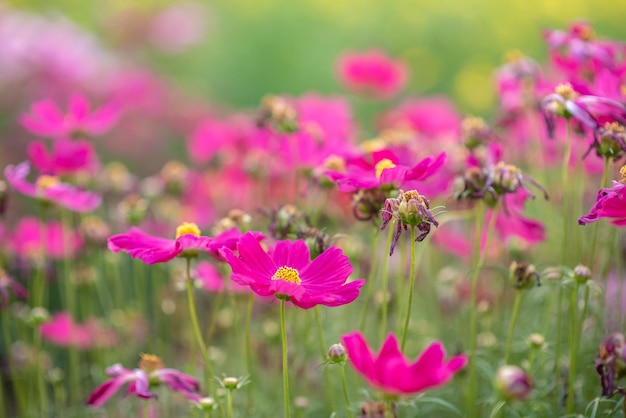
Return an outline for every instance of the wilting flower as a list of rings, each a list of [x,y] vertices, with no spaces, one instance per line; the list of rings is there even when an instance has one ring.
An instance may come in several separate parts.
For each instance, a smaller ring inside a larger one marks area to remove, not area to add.
[[[348,258],[339,248],[330,247],[311,262],[309,249],[303,240],[292,241],[278,241],[275,246],[269,253],[263,250],[257,239],[252,233],[248,232],[242,236],[237,245],[238,257],[228,248],[221,249],[221,253],[232,268],[232,278],[235,282],[248,286],[260,296],[274,296],[290,300],[298,307],[308,309],[320,304],[328,306],[338,306],[350,303],[358,297],[360,288],[364,283],[363,278],[346,283],[347,278],[353,272]]]
[[[30,171],[30,166],[27,162],[23,162],[17,165],[10,165],[5,168],[4,172],[7,182],[16,190],[25,195],[39,199],[46,202],[52,202],[76,212],[88,212],[93,210],[99,206],[101,202],[101,197],[97,193],[81,190],[72,185],[61,182],[56,176],[42,175],[39,176],[35,184],[27,182],[26,179]]]
[[[615,381],[626,374],[626,337],[621,333],[613,333],[599,346],[596,361],[595,359],[596,370],[600,376],[602,388],[602,396],[611,397],[614,393],[616,389]]]
[[[462,355],[455,356],[448,361],[445,360],[446,353],[441,342],[435,342],[428,346],[414,363],[410,364],[399,349],[397,339],[393,334],[389,334],[378,354],[374,356],[361,332],[353,332],[342,337],[342,343],[346,347],[349,360],[357,372],[363,376],[371,385],[389,395],[408,395],[417,393],[446,384],[452,379],[454,375],[466,365],[468,356]]]
[[[93,391],[87,400],[88,406],[97,407],[102,405],[124,385],[128,384],[127,393],[143,399],[156,398],[156,395],[150,392],[151,388],[164,385],[176,392],[180,392],[189,399],[195,401],[203,397],[199,393],[200,388],[196,379],[177,370],[169,368],[164,368],[162,361],[154,355],[142,354],[139,368],[131,370],[123,368],[119,363],[107,368],[106,372],[111,378]]]
[[[115,235],[109,238],[108,243],[108,248],[115,253],[122,251],[127,253],[134,258],[138,258],[147,264],[151,264],[169,261],[178,256],[185,257],[194,257],[198,255],[198,251],[208,251],[208,247],[211,241],[210,237],[202,236],[200,231],[196,224],[185,222],[176,228],[176,239],[171,239],[156,237],[150,235],[135,227],[131,228],[127,233]]]
[[[612,188],[603,188],[598,191],[595,203],[587,214],[578,218],[578,224],[583,225],[594,222],[602,218],[612,218],[611,224],[622,226],[626,225],[626,184],[614,180]],[[620,171],[624,177],[626,173],[626,168],[622,167]]]
[[[392,255],[398,240],[403,230],[408,230],[409,228],[416,228],[419,232],[416,236],[415,240],[419,242],[423,241],[430,231],[432,225],[437,226],[439,225],[430,210],[429,202],[424,196],[419,194],[415,189],[407,192],[400,190],[397,198],[387,198],[381,214],[383,222],[381,229],[385,229],[392,219],[395,224],[396,231],[393,238],[390,249],[390,255]]]
[[[340,81],[348,90],[370,94],[382,99],[389,98],[397,94],[406,85],[408,78],[408,69],[405,63],[401,61],[396,61],[390,58],[382,51],[373,50],[363,53],[347,52],[340,56],[337,65],[337,74]]]
[[[43,339],[61,347],[76,347],[82,350],[93,348],[106,348],[115,346],[118,342],[118,338],[113,329],[101,326],[95,318],[89,318],[84,324],[79,324],[75,322],[68,312],[59,312],[51,317],[50,320],[44,323],[40,327],[40,332]]]
[[[44,141],[34,141],[30,143],[27,150],[29,159],[35,168],[41,173],[60,176],[61,175],[74,174],[82,171],[92,173],[99,167],[98,159],[91,143],[84,140],[72,140],[64,138],[60,138],[52,142],[50,152]]]
[[[591,95],[579,95],[568,82],[557,86],[554,93],[548,95],[542,99],[540,106],[541,111],[545,121],[548,135],[550,138],[554,138],[555,126],[555,116],[562,117],[568,119],[573,118],[589,129],[595,130],[604,123],[616,121],[626,126],[626,105],[617,101],[603,97]]]
[[[606,122],[603,126],[599,126],[594,132],[594,139],[582,158],[586,157],[591,150],[595,149],[596,155],[600,157],[613,159],[615,161],[622,157],[626,152],[626,131],[623,125],[616,122]]]
[[[106,132],[116,123],[119,113],[118,108],[111,103],[91,112],[89,103],[85,97],[79,93],[71,94],[69,101],[68,110],[65,115],[52,100],[47,99],[34,103],[30,112],[20,118],[20,123],[30,132],[40,136],[53,138],[68,137],[84,134],[89,135],[100,135]]]
[[[0,268],[0,309],[4,310],[7,308],[9,300],[9,290],[17,297],[21,299],[27,299],[28,294],[25,288],[17,281],[9,276],[4,270]]]

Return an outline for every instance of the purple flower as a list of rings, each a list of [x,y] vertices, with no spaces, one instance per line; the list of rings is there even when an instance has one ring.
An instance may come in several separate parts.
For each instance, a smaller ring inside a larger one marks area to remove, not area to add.
[[[127,233],[115,235],[108,239],[108,248],[115,253],[122,251],[127,253],[134,258],[138,258],[147,264],[151,264],[165,262],[169,261],[178,256],[187,257],[196,257],[199,251],[209,251],[209,245],[213,239],[209,237],[201,236],[199,228],[195,224],[185,222],[176,228],[176,239],[171,239],[156,237],[150,235],[135,227],[131,228]]]
[[[348,257],[338,248],[330,247],[311,262],[309,248],[303,240],[293,241],[278,241],[275,247],[268,253],[262,248],[255,235],[249,232],[242,236],[237,245],[238,257],[228,248],[221,249],[221,253],[232,268],[231,278],[237,283],[248,286],[260,296],[269,296],[273,295],[290,300],[298,307],[309,309],[319,304],[330,306],[339,306],[350,303],[358,297],[360,288],[365,282],[361,279],[345,283],[352,271]]]
[[[119,363],[107,368],[106,373],[112,378],[106,381],[92,392],[87,400],[88,406],[97,407],[102,405],[126,384],[128,384],[127,393],[143,399],[156,398],[156,395],[150,392],[150,388],[163,384],[176,392],[180,392],[189,399],[196,401],[202,397],[199,393],[200,388],[196,379],[177,370],[163,367],[161,360],[154,355],[142,354],[139,368],[131,370],[123,368]]]
[[[101,197],[97,193],[81,190],[72,185],[60,181],[57,177],[46,175],[40,175],[34,184],[25,181],[30,171],[30,166],[28,162],[23,162],[17,165],[10,165],[5,168],[4,172],[6,180],[11,186],[22,194],[49,202],[55,203],[70,210],[78,212],[89,212],[97,208],[101,202]]]

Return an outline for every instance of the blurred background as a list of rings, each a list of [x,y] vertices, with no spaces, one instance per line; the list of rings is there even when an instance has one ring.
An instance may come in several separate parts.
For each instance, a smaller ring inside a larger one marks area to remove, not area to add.
[[[378,46],[409,63],[411,70],[410,94],[446,93],[452,96],[464,112],[488,114],[495,100],[491,76],[507,51],[517,49],[539,61],[545,61],[546,50],[542,40],[542,30],[550,28],[564,29],[571,20],[587,19],[601,36],[622,40],[626,1],[553,0],[549,1],[510,0],[498,2],[487,0],[450,0],[428,1],[396,0],[303,0],[294,2],[281,0],[217,0],[201,2],[154,0],[88,2],[81,0],[23,0],[7,2],[13,8],[57,17],[63,16],[93,35],[108,48],[118,51],[123,50],[135,59],[143,60],[183,88],[205,96],[216,102],[237,107],[256,105],[267,92],[299,95],[308,91],[333,92],[339,89],[333,73],[333,64],[337,56],[346,49],[364,50]],[[170,22],[163,22],[162,44],[168,44],[168,36],[182,39],[172,40],[168,51],[162,46],[151,49],[142,44],[148,28],[167,8],[170,12]],[[187,12],[174,16],[172,5]]]

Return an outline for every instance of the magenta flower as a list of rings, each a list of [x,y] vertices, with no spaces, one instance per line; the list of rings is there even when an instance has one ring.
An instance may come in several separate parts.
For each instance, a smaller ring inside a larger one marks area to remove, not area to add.
[[[84,134],[89,135],[101,135],[110,129],[117,121],[119,114],[118,107],[108,104],[90,113],[90,105],[86,98],[81,93],[75,93],[70,96],[67,114],[63,113],[52,100],[47,99],[34,103],[29,113],[20,118],[21,125],[35,135],[54,138],[67,137]]]
[[[303,240],[293,241],[278,241],[275,246],[269,253],[263,250],[257,239],[252,233],[248,232],[242,236],[237,245],[239,256],[235,255],[232,250],[225,248],[220,251],[233,270],[231,277],[235,282],[248,286],[260,296],[274,296],[291,300],[295,305],[304,309],[308,309],[320,304],[328,306],[339,306],[350,303],[358,297],[360,288],[364,283],[363,278],[346,283],[347,278],[353,272],[348,258],[339,248],[330,247],[311,262],[309,249]]]
[[[40,332],[43,339],[58,346],[65,347],[76,347],[82,350],[93,348],[109,348],[115,346],[118,342],[118,338],[115,332],[110,328],[101,326],[96,318],[89,318],[84,324],[76,324],[68,312],[60,312],[51,317],[50,320],[40,326]]]
[[[17,297],[21,299],[26,299],[28,296],[26,289],[16,280],[8,276],[8,275],[4,270],[0,268],[0,309],[4,310],[8,307],[9,297],[9,290]]]
[[[337,63],[337,76],[344,87],[348,90],[370,94],[377,98],[382,99],[390,98],[398,93],[406,86],[408,79],[408,66],[403,62],[398,60],[394,60],[387,56],[385,52],[378,50],[372,50],[364,53],[346,52],[340,56]]]
[[[201,235],[199,228],[195,224],[185,222],[176,228],[176,238],[174,239],[155,237],[144,232],[138,228],[133,227],[127,233],[115,235],[108,239],[108,248],[115,253],[122,251],[127,253],[134,258],[138,258],[147,264],[151,264],[165,262],[169,261],[178,256],[187,257],[192,257],[197,256],[199,250],[208,251],[208,247],[211,242],[212,238]]]
[[[613,181],[613,187],[600,189],[597,194],[595,203],[587,214],[578,218],[578,224],[583,225],[597,221],[601,218],[612,218],[611,223],[618,226],[626,226],[626,184],[617,181]]]
[[[44,174],[60,176],[70,174],[74,174],[81,171],[92,173],[99,167],[98,159],[91,143],[84,140],[72,140],[61,138],[52,142],[52,149],[49,151],[44,141],[36,141],[29,143],[27,151],[29,159],[35,168],[40,172]]]
[[[209,262],[203,261],[198,264],[195,270],[195,274],[192,274],[193,277],[201,282],[205,290],[216,293],[220,292],[224,289],[225,285],[229,292],[234,293],[249,293],[249,286],[244,286],[231,280],[226,281],[218,269]]]
[[[46,175],[40,175],[35,184],[27,182],[26,179],[30,171],[30,166],[28,162],[23,162],[17,165],[10,165],[5,168],[4,173],[7,182],[15,189],[22,194],[45,201],[55,203],[70,210],[78,212],[89,212],[97,208],[101,202],[101,197],[96,193],[79,189],[72,185],[60,181],[57,177]]]
[[[156,398],[156,395],[150,392],[150,388],[159,386],[163,384],[172,390],[181,393],[190,400],[197,400],[202,397],[199,393],[200,388],[196,379],[177,370],[169,368],[164,368],[160,359],[154,355],[142,354],[139,368],[131,370],[123,368],[119,363],[107,368],[106,373],[112,378],[106,381],[92,392],[87,400],[88,406],[97,407],[102,405],[126,384],[128,384],[127,393],[143,399]]]
[[[220,233],[217,236],[213,237],[208,245],[208,252],[215,258],[220,261],[225,261],[220,252],[220,249],[224,248],[228,248],[232,250],[236,250],[237,244],[243,234],[238,228],[234,227]],[[259,241],[265,240],[265,235],[260,232],[254,231],[249,232]]]
[[[386,129],[408,127],[413,131],[429,138],[439,138],[443,136],[456,136],[460,133],[461,125],[461,117],[453,102],[449,98],[442,96],[433,96],[420,99],[409,99],[403,102],[397,107],[386,112],[382,116],[382,127]]]
[[[397,396],[413,394],[444,385],[452,379],[454,375],[466,365],[468,356],[462,355],[456,356],[446,362],[444,358],[446,354],[441,342],[436,342],[427,347],[413,364],[410,364],[400,351],[396,337],[390,333],[377,356],[373,354],[363,336],[359,331],[342,336],[342,342],[348,353],[349,360],[357,372],[363,376],[371,385],[389,395]]]
[[[44,225],[34,217],[27,217],[20,220],[6,241],[9,250],[14,254],[23,259],[37,260],[41,257],[45,255],[46,258],[59,259],[72,256],[82,247],[83,243],[80,236],[77,232],[68,230],[64,231],[63,225],[58,222],[50,222]],[[64,234],[67,235],[64,240]]]
[[[415,166],[411,167],[398,164],[398,159],[393,153],[387,150],[372,152],[372,161],[362,157],[353,159],[347,162],[346,171],[342,172],[327,170],[325,173],[330,180],[338,185],[339,189],[344,192],[353,192],[359,189],[371,189],[383,186],[410,188],[415,182],[427,179],[441,169],[447,159],[447,154],[443,152],[436,156],[429,156],[418,162]]]

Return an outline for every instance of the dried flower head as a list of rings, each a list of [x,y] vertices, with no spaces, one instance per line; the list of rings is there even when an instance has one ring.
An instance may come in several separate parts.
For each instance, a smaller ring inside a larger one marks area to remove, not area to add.
[[[274,95],[266,95],[262,100],[260,114],[258,120],[258,124],[261,126],[270,126],[279,132],[286,133],[291,133],[299,131],[298,115],[296,110],[285,98]]]
[[[518,263],[517,261],[513,261],[510,266],[509,273],[510,271],[510,281],[513,286],[518,289],[527,289],[536,285],[540,287],[540,276],[534,265],[527,262]]]

